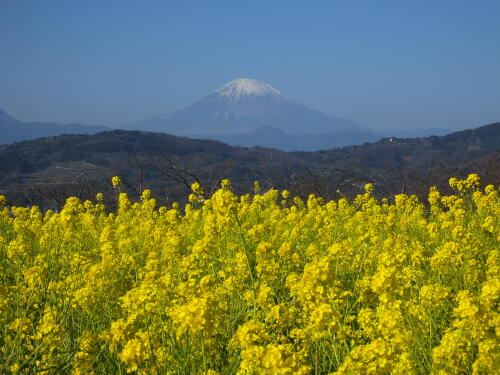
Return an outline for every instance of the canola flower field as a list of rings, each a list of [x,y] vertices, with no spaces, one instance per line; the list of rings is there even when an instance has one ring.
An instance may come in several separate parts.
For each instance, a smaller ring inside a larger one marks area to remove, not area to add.
[[[371,183],[353,200],[326,201],[312,195],[305,202],[286,191],[271,190],[261,194],[257,183],[255,194],[236,196],[228,180],[210,197],[205,197],[200,184],[194,183],[187,206],[157,207],[149,191],[143,191],[140,203],[132,203],[120,189],[119,177],[112,178],[119,204],[116,212],[107,212],[100,193],[93,202],[69,198],[61,212],[42,212],[36,207],[12,207],[0,195],[0,373],[38,374],[390,374],[497,374],[500,367],[499,265],[499,188],[491,185],[481,188],[478,175],[470,175],[466,180],[449,179],[456,195],[443,196],[433,187],[426,202],[403,194],[387,199],[375,199]]]

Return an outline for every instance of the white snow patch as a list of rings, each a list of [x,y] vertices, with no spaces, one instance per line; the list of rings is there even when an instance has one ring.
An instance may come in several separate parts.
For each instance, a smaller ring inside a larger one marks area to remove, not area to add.
[[[275,88],[268,84],[264,82],[253,79],[245,78],[240,78],[227,83],[215,91],[218,95],[230,97],[235,99],[239,99],[243,96],[247,96],[251,95],[262,96],[272,94],[281,96],[281,93]]]

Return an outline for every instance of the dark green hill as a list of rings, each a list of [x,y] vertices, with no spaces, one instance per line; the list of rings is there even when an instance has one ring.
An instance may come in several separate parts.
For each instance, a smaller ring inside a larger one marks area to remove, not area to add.
[[[112,131],[89,135],[65,135],[26,141],[0,147],[0,192],[17,204],[60,205],[69,193],[87,199],[102,190],[111,198],[113,193],[108,180],[115,175],[121,176],[128,191],[137,196],[142,189],[151,188],[162,203],[180,199],[187,193],[189,184],[198,178],[208,191],[213,189],[221,178],[230,177],[237,192],[250,192],[253,180],[259,180],[264,187],[288,187],[298,194],[316,193],[331,198],[342,194],[350,196],[358,192],[366,181],[375,182],[379,192],[386,194],[409,192],[424,195],[431,184],[437,183],[444,186],[448,177],[474,172],[482,174],[487,181],[499,183],[500,122],[471,130],[461,131],[444,136],[410,139],[387,138],[375,143],[316,152],[284,152],[272,149],[233,147],[220,142],[189,139],[165,134],[136,131]]]

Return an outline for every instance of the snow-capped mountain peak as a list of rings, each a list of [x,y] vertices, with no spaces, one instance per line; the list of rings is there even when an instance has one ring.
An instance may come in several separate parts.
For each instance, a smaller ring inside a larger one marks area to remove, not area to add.
[[[255,96],[276,95],[281,96],[279,90],[264,82],[253,79],[245,78],[240,78],[227,83],[215,91],[218,95],[228,97],[235,99],[239,99],[244,96],[249,96],[253,95]]]
[[[267,83],[255,79],[245,78],[240,78],[225,84],[207,96],[184,108],[170,114],[157,116],[142,122],[127,125],[127,128],[145,130],[160,131],[178,135],[196,136],[238,134],[245,134],[265,126],[271,126],[289,134],[299,135],[304,134],[326,134],[344,129],[357,130],[364,130],[361,126],[351,121],[340,118],[335,118],[307,107],[289,99],[278,90]]]

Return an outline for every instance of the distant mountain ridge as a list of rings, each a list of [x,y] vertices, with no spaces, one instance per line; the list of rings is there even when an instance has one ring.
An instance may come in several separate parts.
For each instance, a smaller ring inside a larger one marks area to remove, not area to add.
[[[410,130],[402,129],[395,129],[387,131],[380,131],[380,133],[387,137],[410,138],[414,138],[434,136],[443,136],[457,131],[455,130],[446,129],[440,128],[426,128],[422,129],[408,129]]]
[[[9,115],[2,109],[0,107],[0,123],[2,122],[13,121],[17,121]]]
[[[178,111],[119,127],[123,129],[157,132],[200,139],[218,140],[233,146],[274,148],[286,151],[316,151],[348,146],[360,145],[369,142],[375,142],[385,137],[412,138],[426,137],[432,135],[441,136],[453,132],[450,130],[437,128],[431,129],[397,129],[390,131],[372,131],[350,120],[333,117],[307,107],[288,98],[273,86],[259,80],[247,78],[241,78],[226,83],[204,98]],[[64,134],[94,134],[111,128],[97,125],[65,124],[42,122],[26,122],[13,118],[0,108],[0,145],[27,140]]]
[[[8,114],[4,110],[0,109],[0,144],[6,144],[14,142],[34,139],[43,137],[54,136],[65,134],[93,134],[104,131],[109,130],[111,128],[97,125],[85,125],[73,123],[68,124],[64,124],[45,122],[25,122],[14,118]]]
[[[191,138],[200,139],[215,139],[233,146],[252,147],[258,146],[277,149],[284,151],[316,151],[334,148],[361,144],[367,142],[375,142],[384,137],[382,135],[366,131],[345,129],[330,133],[316,134],[288,134],[273,126],[262,126],[251,132],[244,134],[238,134],[220,135],[212,136],[208,135],[204,136],[191,136]]]

